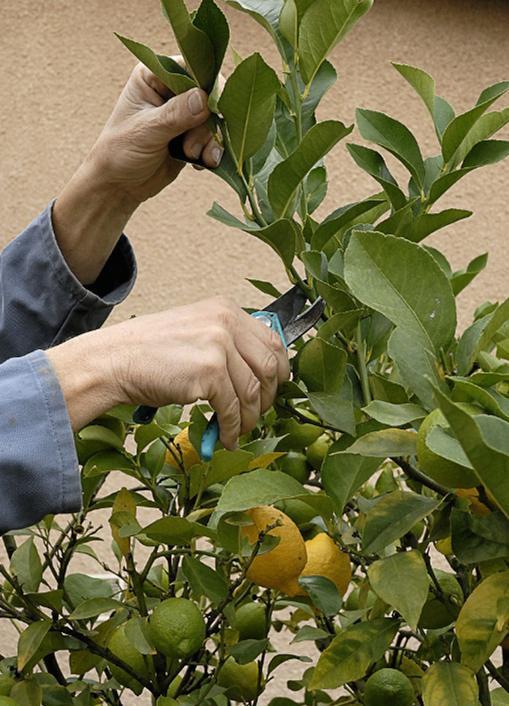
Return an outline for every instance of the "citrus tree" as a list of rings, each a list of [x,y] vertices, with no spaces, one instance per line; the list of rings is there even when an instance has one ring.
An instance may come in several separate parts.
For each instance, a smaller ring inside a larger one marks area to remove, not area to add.
[[[157,706],[227,706],[228,702],[267,703],[266,688],[291,660],[300,661],[300,678],[287,682],[292,697],[273,695],[271,706],[342,704],[373,706],[499,706],[509,703],[509,565],[509,302],[480,304],[469,327],[457,336],[455,298],[487,264],[484,254],[454,272],[442,252],[425,244],[428,235],[472,215],[467,209],[438,209],[439,198],[472,171],[507,157],[509,142],[492,138],[509,120],[509,110],[491,107],[509,90],[509,81],[486,87],[473,107],[458,116],[424,70],[397,63],[394,68],[423,101],[436,132],[436,153],[425,157],[413,133],[400,120],[372,109],[358,109],[355,128],[333,118],[318,123],[314,112],[337,75],[327,56],[370,8],[371,0],[229,0],[228,4],[249,15],[268,32],[282,60],[273,68],[257,53],[240,59],[223,87],[217,79],[229,40],[228,22],[213,0],[206,0],[190,15],[181,0],[163,0],[163,8],[186,62],[186,68],[130,39],[120,38],[175,94],[198,85],[210,92],[211,124],[227,151],[218,174],[240,197],[236,215],[214,203],[209,215],[260,240],[277,253],[290,281],[328,306],[314,336],[293,346],[292,381],[283,386],[274,406],[235,452],[217,448],[211,462],[203,464],[198,452],[209,409],[197,404],[185,418],[180,406],[163,407],[149,426],[135,426],[130,408],[116,408],[76,434],[82,470],[83,509],[65,526],[51,516],[32,529],[3,536],[10,563],[1,567],[0,618],[14,622],[20,634],[17,653],[0,661],[0,706],[120,705],[126,693],[148,694]],[[327,192],[326,155],[344,139],[352,160],[375,180],[374,193],[355,203],[342,204],[323,219],[315,215]],[[88,555],[112,580],[72,572],[70,565],[77,552]],[[112,473],[126,476],[126,487],[110,495],[104,489],[105,478]],[[97,541],[111,542],[114,557],[106,564],[93,549]],[[272,297],[280,294],[270,281],[251,279],[253,286]],[[110,507],[110,531],[97,525],[96,511]],[[408,177],[398,182],[388,167],[398,161]],[[305,657],[296,653],[295,642],[306,643]]]

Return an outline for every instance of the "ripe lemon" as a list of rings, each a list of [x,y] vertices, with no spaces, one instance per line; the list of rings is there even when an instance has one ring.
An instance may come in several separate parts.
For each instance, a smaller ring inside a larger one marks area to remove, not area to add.
[[[255,558],[252,562],[247,572],[247,578],[257,585],[277,589],[286,593],[289,587],[295,585],[297,578],[305,567],[307,557],[305,543],[297,525],[285,514],[276,508],[269,506],[259,506],[246,512],[254,523],[243,527],[241,531],[251,544],[255,544],[261,532],[266,531],[267,527],[278,524],[267,532],[271,536],[279,537],[280,541],[273,549]]]
[[[220,669],[217,680],[218,685],[225,688],[227,696],[232,700],[245,702],[254,700],[258,693],[258,680],[259,672],[257,663],[253,661],[243,665],[239,664],[230,656]]]
[[[268,626],[265,606],[261,603],[257,602],[251,602],[243,605],[236,611],[233,622],[233,626],[239,633],[239,639],[242,640],[250,639],[259,640],[263,639],[267,636]]]
[[[426,629],[440,629],[452,623],[457,617],[464,599],[463,592],[459,583],[453,574],[439,570],[435,570],[436,577],[444,595],[444,599],[440,600],[434,592],[430,589],[428,598],[423,608],[419,622],[419,627]]]
[[[289,451],[285,456],[278,460],[277,465],[279,469],[304,484],[308,481],[311,469],[304,454],[296,451]]]
[[[383,668],[371,675],[366,683],[364,695],[364,700],[365,706],[410,706],[415,703],[415,694],[411,683],[408,677],[400,671],[390,668]]]
[[[466,498],[469,502],[472,514],[479,517],[482,517],[490,514],[491,512],[490,508],[483,503],[479,498],[479,492],[476,487],[471,488],[461,488],[456,490],[455,493],[457,496]]]
[[[331,441],[327,434],[323,434],[309,446],[306,453],[307,459],[310,464],[315,470],[319,470],[328,451]]]
[[[425,418],[419,429],[417,439],[417,455],[419,463],[423,471],[431,478],[437,482],[447,487],[458,488],[468,488],[473,486],[477,483],[477,478],[472,470],[466,467],[444,458],[435,453],[428,448],[426,444],[426,437],[433,427],[438,426],[445,428],[449,426],[446,419],[439,409],[435,409]]]
[[[331,537],[327,534],[322,532],[306,542],[307,563],[299,576],[324,576],[333,582],[336,586],[341,595],[345,594],[352,577],[352,573],[350,561],[348,554],[340,550]],[[295,593],[289,595],[307,595],[307,593],[298,583]]]
[[[201,463],[200,457],[189,438],[189,428],[185,427],[174,439],[171,445],[172,450],[167,450],[165,458],[165,462],[172,467],[180,468],[181,463],[186,471],[194,465]]]
[[[125,633],[125,624],[121,624],[113,633],[109,641],[108,646],[112,653],[121,659],[133,669],[137,673],[144,676],[148,676],[147,669],[143,655],[140,654],[128,639]],[[116,665],[112,664],[110,666],[112,675],[120,684],[129,688],[137,695],[141,694],[143,687],[136,679]]]
[[[161,653],[169,657],[186,658],[198,651],[205,640],[206,628],[202,615],[196,604],[185,598],[169,598],[156,606],[149,619],[150,635],[154,647]]]

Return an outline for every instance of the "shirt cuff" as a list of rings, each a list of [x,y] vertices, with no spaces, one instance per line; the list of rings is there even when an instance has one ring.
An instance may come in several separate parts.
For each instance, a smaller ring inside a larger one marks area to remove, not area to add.
[[[56,280],[64,291],[71,294],[76,301],[86,305],[91,308],[112,307],[120,303],[128,296],[134,285],[137,274],[137,266],[133,249],[127,237],[123,234],[120,238],[98,277],[93,285],[86,287],[81,283],[70,269],[58,245],[54,231],[52,219],[52,212],[54,201],[39,215],[40,223],[40,235]]]
[[[40,521],[45,515],[79,511],[82,503],[82,493],[79,466],[71,424],[63,394],[57,377],[48,358],[43,351],[37,350],[23,357],[10,359],[0,366],[0,388],[2,395],[0,403],[0,527],[0,533],[30,526]]]

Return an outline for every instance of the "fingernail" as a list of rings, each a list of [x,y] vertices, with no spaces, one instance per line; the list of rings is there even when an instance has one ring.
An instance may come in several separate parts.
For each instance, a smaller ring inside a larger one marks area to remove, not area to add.
[[[212,151],[212,158],[215,165],[218,166],[220,165],[223,155],[224,151],[222,148],[218,147],[214,147]]]
[[[196,160],[200,158],[202,151],[203,147],[199,144],[194,144],[190,151],[191,153],[191,157]]]
[[[199,115],[204,109],[204,102],[203,97],[200,91],[196,89],[189,95],[188,99],[188,103],[189,109],[192,115]]]

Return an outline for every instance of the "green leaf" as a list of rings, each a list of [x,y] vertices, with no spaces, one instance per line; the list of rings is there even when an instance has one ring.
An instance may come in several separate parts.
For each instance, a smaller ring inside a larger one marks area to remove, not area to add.
[[[420,215],[414,219],[408,231],[403,234],[406,238],[414,242],[419,243],[429,235],[449,225],[470,217],[472,213],[471,211],[458,209],[447,209],[437,213],[425,213]]]
[[[462,664],[476,672],[480,669],[507,634],[509,625],[509,613],[507,608],[509,597],[509,571],[493,574],[480,583],[469,596],[462,607],[456,623],[456,634],[460,648]],[[503,613],[499,610],[505,601],[505,608]]]
[[[321,392],[309,392],[308,398],[314,410],[325,423],[341,431],[342,431],[354,436],[356,427],[353,403],[351,399],[341,399],[337,393]]]
[[[286,473],[279,471],[270,471],[262,469],[231,478],[225,486],[213,516],[215,520],[227,512],[243,511],[261,505],[270,505],[285,499],[306,496],[307,492],[301,484]]]
[[[80,620],[94,618],[104,613],[116,611],[123,607],[121,603],[108,597],[100,597],[85,600],[76,607],[69,616],[69,620]]]
[[[473,383],[468,378],[451,377],[455,384],[454,391],[454,399],[456,402],[463,401],[472,401],[476,402],[494,415],[509,421],[509,399],[493,390],[482,388]]]
[[[43,620],[32,623],[21,633],[18,643],[18,650],[17,652],[18,658],[17,662],[19,671],[22,671],[37,651],[51,628],[51,622],[48,620]]]
[[[408,532],[414,525],[436,509],[440,505],[438,501],[410,492],[398,490],[383,496],[378,500],[373,508],[368,511],[363,536],[363,545],[366,553],[378,553]]]
[[[336,514],[341,516],[347,502],[353,497],[356,492],[375,472],[383,459],[358,456],[345,452],[329,453],[326,457],[320,472],[322,484],[327,494],[334,502]]]
[[[329,89],[333,86],[337,79],[336,70],[330,62],[324,61],[317,72],[302,101],[302,122],[303,134],[307,133],[310,128],[316,123],[315,112],[320,102]]]
[[[305,190],[308,214],[313,214],[315,210],[319,207],[327,195],[328,185],[326,169],[322,166],[318,166],[311,171],[306,178],[305,183]]]
[[[247,281],[251,284],[257,289],[263,293],[274,299],[275,299],[281,296],[281,292],[270,282],[263,280],[248,278],[247,277]]]
[[[149,539],[159,543],[173,545],[187,545],[196,537],[210,535],[210,531],[204,526],[180,517],[168,516],[155,521],[141,530],[142,534]]]
[[[356,224],[365,216],[369,222],[372,209],[387,209],[387,202],[383,199],[377,199],[373,198],[361,202],[347,205],[338,209],[328,216],[318,227],[312,237],[311,246],[313,250],[321,251],[333,237],[346,227]]]
[[[33,537],[29,537],[26,541],[21,544],[14,552],[11,558],[10,565],[10,571],[16,578],[24,592],[36,592],[40,584],[42,577],[42,566],[38,551],[35,546]]]
[[[69,600],[72,605],[79,605],[85,601],[94,598],[111,598],[113,591],[111,583],[105,580],[88,576],[80,573],[67,575],[64,584],[64,588]]]
[[[150,642],[150,634],[147,620],[139,616],[132,618],[125,623],[125,635],[134,648],[143,655],[151,655],[156,654],[156,651]]]
[[[427,73],[419,68],[408,65],[392,62],[393,66],[414,89],[421,98],[433,119],[435,118],[435,80]]]
[[[297,149],[286,159],[275,167],[268,181],[268,191],[269,199],[275,214],[279,217],[290,215],[299,186],[308,173],[320,160],[324,158],[337,143],[352,131],[353,127],[347,128],[342,122],[329,120],[315,125],[307,132]]]
[[[477,517],[468,512],[453,508],[451,515],[451,532],[453,553],[462,564],[474,564],[486,561],[509,558],[509,521],[502,513],[494,511],[485,516]]]
[[[415,455],[416,449],[417,432],[409,430],[393,429],[385,429],[368,433],[356,440],[348,449],[349,453],[370,457],[383,458],[394,456],[408,456]]]
[[[488,254],[485,253],[478,256],[471,261],[464,270],[454,272],[451,278],[451,283],[454,295],[457,296],[467,286],[472,282],[474,278],[484,270],[488,261]]]
[[[309,625],[303,625],[298,631],[296,635],[293,639],[290,644],[295,644],[300,642],[311,641],[315,641],[329,638],[329,633],[321,628],[317,628],[313,626]]]
[[[371,176],[381,185],[393,207],[396,210],[403,208],[406,204],[407,200],[405,195],[390,172],[383,157],[376,151],[361,145],[352,144],[348,144],[347,148],[357,165]]]
[[[187,556],[183,559],[182,570],[184,574],[191,586],[194,595],[197,599],[205,595],[211,601],[212,605],[217,605],[223,601],[226,597],[228,592],[228,586],[225,579],[222,574],[203,563],[195,557]]]
[[[115,451],[102,451],[90,457],[87,461],[83,468],[83,476],[86,478],[103,475],[113,471],[118,471],[133,472],[136,467],[134,461],[125,454]]]
[[[397,553],[373,563],[368,570],[368,575],[371,586],[375,593],[386,603],[400,613],[410,627],[416,631],[422,609],[428,597],[429,589],[429,579],[425,563],[420,553],[415,550]]]
[[[38,682],[31,678],[16,682],[10,693],[10,697],[16,704],[16,706],[40,706],[42,702],[42,689]]]
[[[284,4],[284,0],[226,0],[227,4],[236,9],[247,13],[273,36],[275,36],[275,32],[278,27],[280,15]]]
[[[172,27],[178,45],[191,74],[199,86],[208,91],[212,88],[215,78],[215,62],[214,49],[208,35],[194,25],[183,0],[161,0],[164,12]]]
[[[234,216],[230,214],[218,204],[214,203],[212,208],[209,210],[208,215],[218,221],[226,225],[239,229],[256,237],[271,247],[279,256],[286,266],[290,266],[294,258],[297,248],[296,244],[298,235],[296,225],[288,219],[281,219],[276,221],[270,225],[260,229],[256,224],[242,222]]]
[[[176,68],[179,65],[166,57],[158,56],[149,47],[123,36],[116,34],[117,38],[126,46],[128,50],[138,58],[144,65],[148,67],[156,77],[176,95],[187,91],[197,86],[196,82],[186,74],[184,70],[177,71]],[[169,65],[173,69],[170,72]]]
[[[426,446],[434,453],[443,458],[453,462],[468,469],[474,470],[460,443],[456,438],[446,431],[443,427],[436,425],[427,433],[425,441]],[[474,475],[472,486],[475,485],[476,479]]]
[[[450,400],[443,394],[437,391],[436,395],[440,407],[452,429],[462,446],[480,481],[492,495],[495,501],[505,515],[509,518],[509,486],[507,479],[509,472],[509,423],[499,418],[485,415],[472,416]]]
[[[381,658],[390,645],[398,630],[399,622],[391,619],[379,618],[372,621],[358,623],[344,629],[337,635],[321,655],[314,670],[310,685],[310,690],[321,689],[334,689],[364,677],[371,664]]]
[[[305,13],[300,25],[299,38],[299,52],[301,73],[305,81],[309,86],[323,62],[334,48],[364,14],[371,8],[373,0],[316,0]]]
[[[477,122],[490,106],[499,98],[509,90],[509,82],[501,82],[483,91],[482,100],[475,107],[464,113],[458,116],[451,121],[444,133],[442,143],[442,154],[446,163],[453,161],[454,156]]]
[[[488,140],[477,143],[467,155],[462,166],[463,169],[474,169],[496,163],[505,159],[509,154],[509,141],[495,140]]]
[[[229,654],[232,655],[238,664],[246,664],[258,658],[266,649],[268,645],[268,639],[247,639],[239,642],[229,649]]]
[[[273,121],[276,94],[281,86],[273,69],[266,64],[260,54],[255,53],[243,61],[235,69],[228,79],[218,104],[226,122],[229,138],[239,173],[245,160],[256,153],[265,143]]]
[[[77,435],[80,440],[88,442],[95,442],[99,445],[100,444],[104,449],[109,448],[123,449],[123,440],[110,429],[104,426],[92,424],[79,431]]]
[[[299,353],[298,360],[298,375],[305,383],[309,391],[318,392],[322,391],[331,393],[338,392],[342,387],[346,370],[347,354],[343,349],[316,336],[306,343]]]
[[[492,706],[509,706],[509,694],[505,688],[501,687],[490,692],[491,697],[492,701]]]
[[[419,186],[423,186],[425,175],[425,167],[419,146],[414,136],[404,124],[380,112],[363,109],[356,110],[358,128],[363,138],[372,142],[386,149],[405,165]]]
[[[428,350],[435,351],[448,345],[454,335],[456,323],[455,303],[450,283],[432,256],[421,247],[406,240],[374,232],[354,232],[345,254],[345,279],[355,296],[362,302],[383,314],[397,326],[419,339]],[[408,275],[412,272],[419,272],[419,279]]]
[[[478,686],[474,674],[471,670],[459,664],[452,662],[437,662],[430,667],[422,679],[423,696],[424,706],[466,706],[478,706],[479,702]]]
[[[387,426],[402,426],[425,417],[427,413],[422,407],[412,403],[396,404],[379,400],[374,400],[363,408],[363,412],[372,418]]]
[[[323,576],[303,576],[298,579],[298,583],[304,588],[316,608],[321,611],[327,616],[333,616],[338,614],[342,604],[342,598],[335,584],[329,579]]]
[[[229,27],[226,19],[223,13],[217,6],[213,0],[202,0],[197,12],[194,17],[193,22],[194,26],[201,30],[208,36],[213,48],[215,62],[214,69],[214,78],[216,78],[220,72],[230,37]]]

